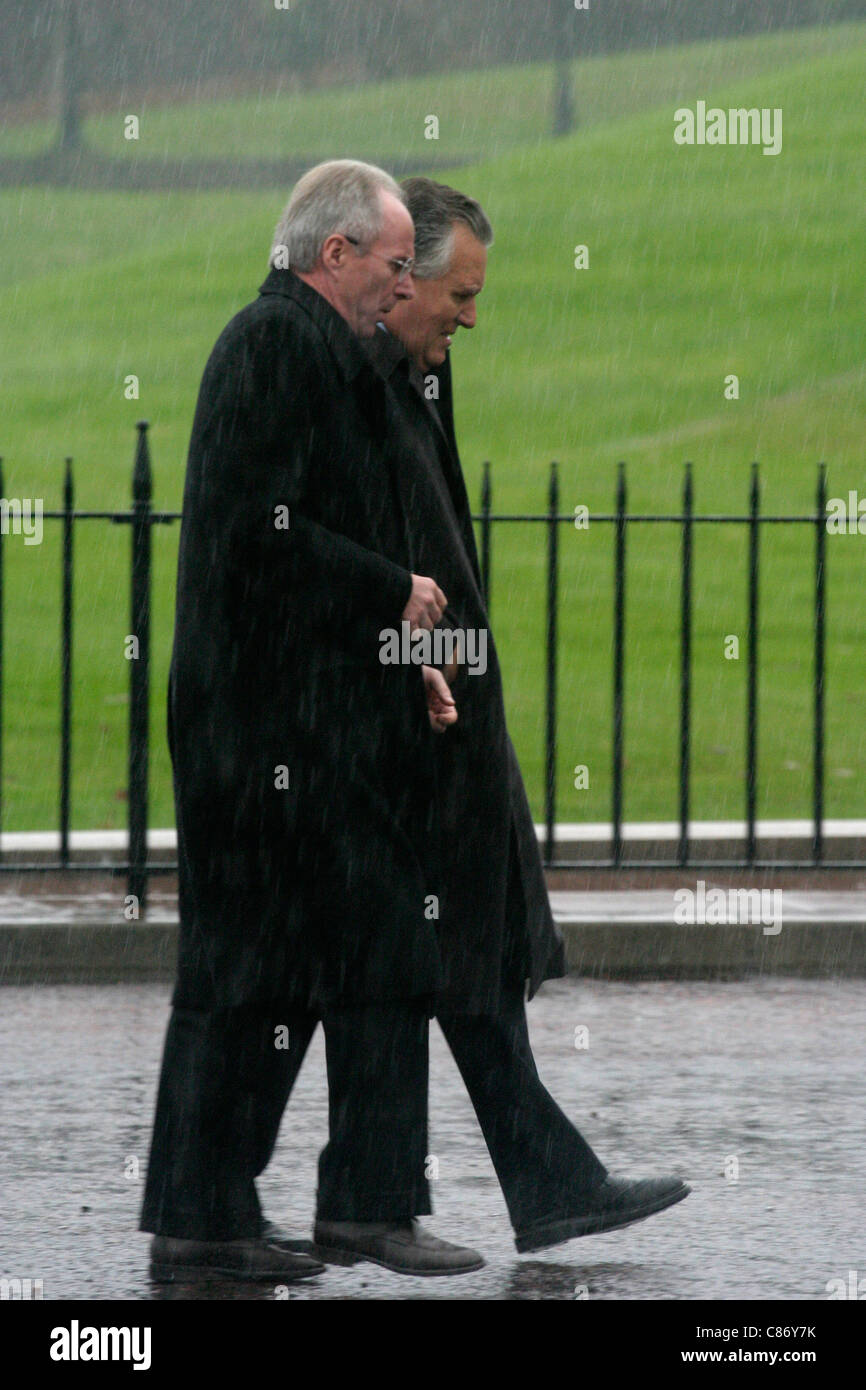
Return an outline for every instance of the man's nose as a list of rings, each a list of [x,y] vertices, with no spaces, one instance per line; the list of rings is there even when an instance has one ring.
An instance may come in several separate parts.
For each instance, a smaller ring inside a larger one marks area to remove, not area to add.
[[[458,323],[465,328],[470,329],[476,325],[477,319],[477,311],[475,301],[473,300],[463,308],[458,316]]]
[[[394,292],[396,296],[401,299],[410,300],[415,297],[416,292],[413,279],[411,275],[398,279]]]

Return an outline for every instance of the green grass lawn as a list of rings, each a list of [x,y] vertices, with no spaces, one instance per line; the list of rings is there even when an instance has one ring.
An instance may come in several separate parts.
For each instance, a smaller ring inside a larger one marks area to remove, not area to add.
[[[631,511],[678,510],[684,460],[694,460],[697,511],[747,511],[750,461],[759,459],[766,512],[811,510],[817,460],[827,460],[831,495],[866,494],[862,452],[864,366],[862,212],[866,159],[860,115],[866,66],[866,25],[592,61],[578,66],[582,129],[564,141],[543,141],[550,75],[518,69],[282,99],[295,141],[285,152],[428,155],[432,144],[404,134],[409,111],[440,114],[439,154],[484,156],[452,177],[484,202],[497,232],[475,335],[459,334],[453,352],[460,437],[471,498],[477,500],[483,459],[492,459],[495,508],[544,511],[549,461],[560,462],[561,509],[612,510],[618,459],[627,461]],[[178,508],[197,381],[217,333],[264,279],[270,235],[286,193],[95,194],[30,188],[0,194],[0,370],[5,496],[44,496],[46,508],[60,505],[63,455],[74,455],[78,506],[106,508],[128,504],[136,418],[151,419],[156,506]],[[125,824],[129,529],[91,521],[77,527],[73,824],[105,827]],[[60,529],[48,521],[42,547],[5,537],[4,828],[43,828],[57,823]],[[561,527],[559,818],[609,818],[613,528],[600,522],[587,532]],[[633,525],[628,534],[626,817],[672,818],[676,811],[679,542],[674,526]],[[741,816],[745,713],[746,531],[740,525],[695,528],[694,816]],[[804,526],[762,532],[759,814],[809,814],[813,537]],[[493,624],[506,675],[509,717],[536,813],[541,814],[545,528],[508,524],[494,532]],[[859,778],[866,711],[862,656],[863,549],[856,536],[829,537],[827,815],[863,815]],[[237,102],[219,137],[220,107],[154,109],[146,127],[166,155],[269,154],[262,102]],[[160,528],[154,538],[152,825],[172,824],[170,769],[164,736],[165,684],[171,637],[177,527]],[[754,148],[679,148],[673,144],[673,108],[698,101],[784,109],[784,148],[776,159]],[[575,244],[590,246],[590,270],[574,270]],[[573,790],[575,765],[590,766],[589,790]],[[739,375],[740,400],[724,400],[724,377]],[[724,660],[724,639],[740,636],[741,660]],[[125,376],[139,376],[140,400],[124,399]],[[109,126],[94,120],[91,138],[104,146]]]

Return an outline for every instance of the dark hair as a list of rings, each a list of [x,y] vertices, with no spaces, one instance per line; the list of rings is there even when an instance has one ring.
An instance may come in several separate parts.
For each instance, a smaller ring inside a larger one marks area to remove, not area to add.
[[[448,186],[424,177],[412,177],[402,181],[400,186],[405,196],[407,206],[415,224],[415,276],[422,279],[436,279],[448,270],[453,252],[455,222],[462,222],[485,247],[493,243],[493,232],[490,222],[479,203],[470,197]]]

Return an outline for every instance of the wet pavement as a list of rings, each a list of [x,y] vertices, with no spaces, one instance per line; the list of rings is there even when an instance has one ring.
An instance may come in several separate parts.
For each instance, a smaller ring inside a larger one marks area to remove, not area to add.
[[[863,1104],[866,1067],[866,987],[858,980],[756,979],[738,982],[598,982],[573,977],[546,985],[528,1010],[538,1068],[547,1086],[612,1171],[629,1176],[680,1173],[694,1188],[687,1201],[636,1226],[521,1257],[515,1252],[504,1204],[477,1123],[444,1040],[435,1025],[431,1043],[430,1151],[440,1172],[432,1186],[435,1215],[423,1220],[436,1234],[478,1247],[488,1264],[478,1273],[443,1280],[400,1277],[369,1264],[329,1269],[314,1283],[287,1286],[292,1299],[653,1300],[828,1299],[828,1281],[866,1275],[866,1123]],[[215,1280],[207,1286],[154,1287],[148,1278],[148,1238],[137,1226],[170,989],[162,984],[24,986],[0,990],[0,1062],[3,1080],[0,1275],[43,1280],[44,1299],[274,1299],[274,1287]],[[327,1118],[323,1036],[318,1030],[285,1115],[276,1154],[258,1185],[266,1214],[299,1234],[308,1234],[314,1209],[317,1155],[326,1138]]]

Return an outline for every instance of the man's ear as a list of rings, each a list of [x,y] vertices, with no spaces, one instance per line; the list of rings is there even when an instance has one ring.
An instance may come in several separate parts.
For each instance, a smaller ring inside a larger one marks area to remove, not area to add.
[[[336,232],[327,237],[321,248],[320,256],[325,269],[334,270],[344,265],[347,259],[350,248],[344,237]]]

